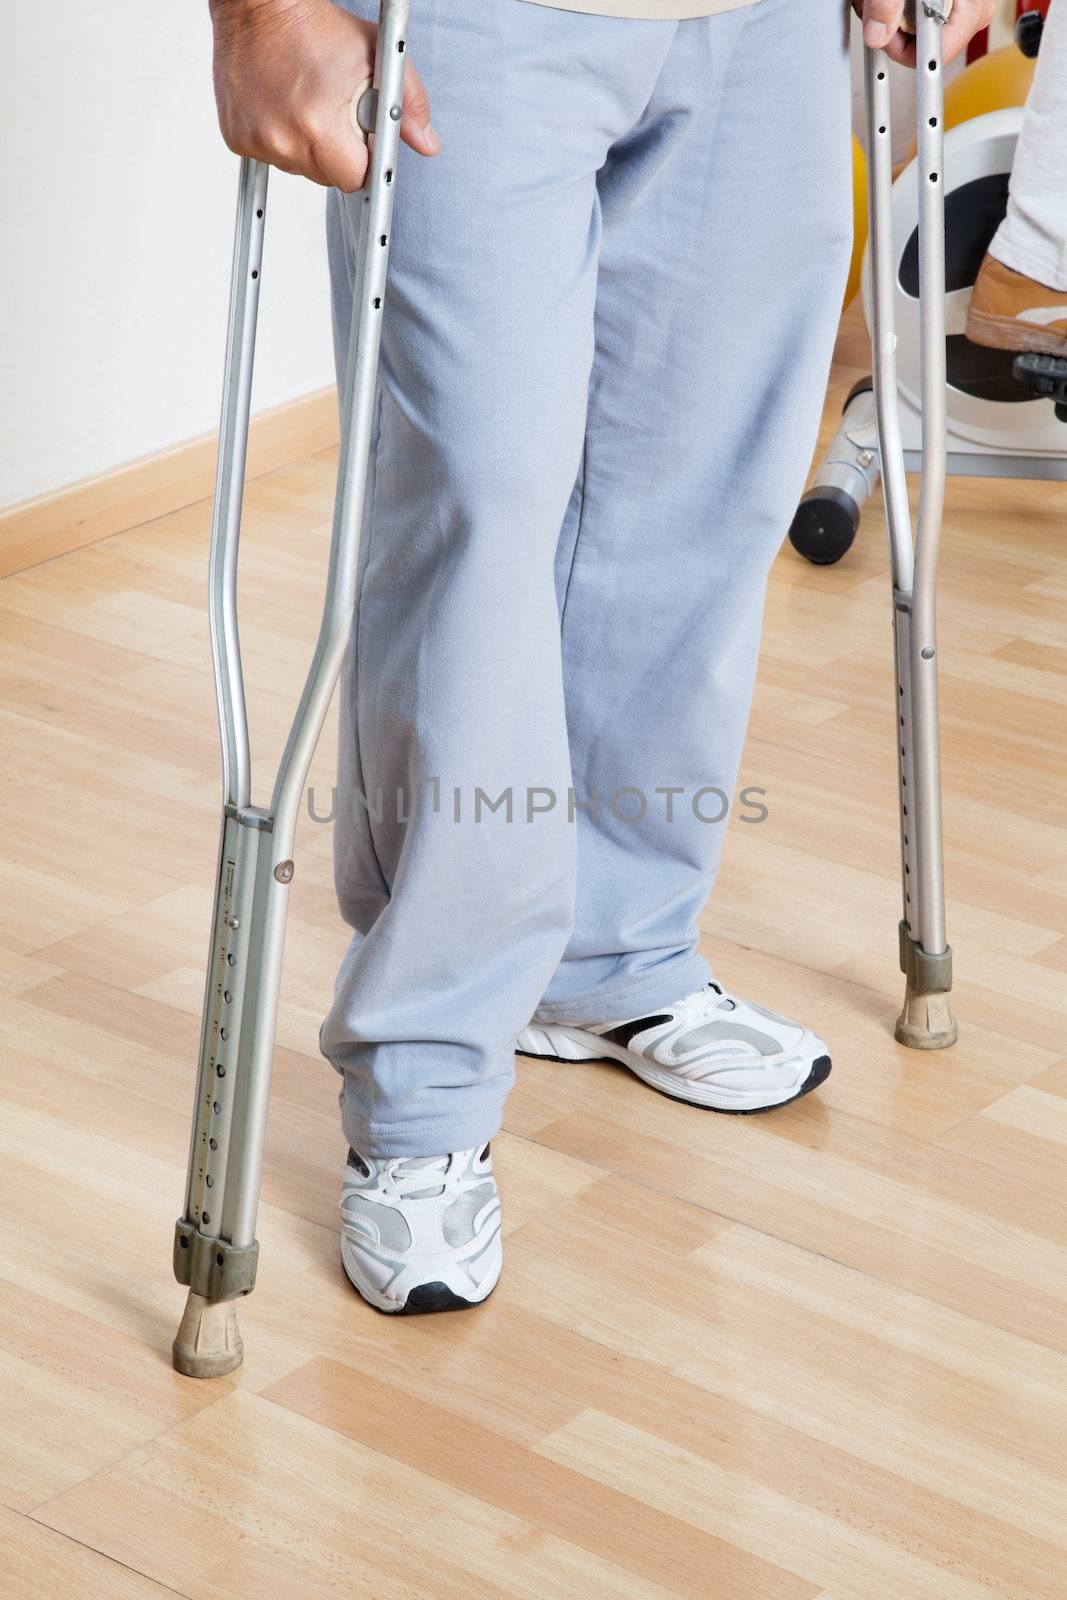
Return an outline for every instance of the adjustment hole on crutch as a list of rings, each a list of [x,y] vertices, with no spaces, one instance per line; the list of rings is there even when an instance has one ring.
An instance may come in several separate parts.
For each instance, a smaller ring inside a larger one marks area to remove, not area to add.
[[[232,968],[236,963],[236,956],[232,953],[227,954],[227,964]]]
[[[225,1265],[225,1255],[221,1252],[217,1252],[215,1258],[217,1266],[221,1268]]]
[[[226,1071],[225,1067],[221,1063],[216,1065],[216,1074],[220,1079],[225,1077]]]
[[[218,1116],[221,1112],[221,1104],[217,1101],[213,1101],[212,1106],[213,1113]]]
[[[938,124],[938,120],[937,116],[931,116],[929,119],[929,127],[936,128]]]
[[[258,279],[259,274],[258,269],[252,269],[251,276],[253,280]]]
[[[380,246],[384,247],[387,243],[387,235],[383,233],[380,237],[379,242]]]
[[[381,308],[382,304],[381,297],[375,297],[373,301],[373,308],[377,310]]]
[[[937,61],[931,58],[928,62],[928,70],[932,71],[936,71],[937,67]]]
[[[201,1221],[203,1225],[209,1225],[211,1220],[210,1214],[205,1211],[201,1212]]]
[[[905,805],[902,809],[902,815],[907,818],[908,815],[908,810]]]
[[[879,70],[876,75],[878,81],[884,81],[886,77],[886,74],[884,70]]]
[[[213,1151],[217,1151],[218,1147],[217,1140],[214,1138],[209,1138],[209,1148]]]
[[[405,41],[402,39],[398,41],[397,48],[398,53],[403,53],[405,49]]]
[[[223,995],[224,1001],[228,1003],[231,1002],[232,996],[230,991],[224,989]]]
[[[214,1186],[214,1180],[211,1174],[207,1174],[205,1177],[205,1184],[208,1189]]]
[[[929,178],[931,182],[936,183],[938,180],[938,173],[936,171],[929,173]]]
[[[225,1041],[228,1037],[228,1030],[225,1028],[220,1028],[220,1038]]]
[[[392,169],[387,169],[384,175],[384,180],[386,184],[391,184],[393,177],[393,173]]]
[[[877,131],[880,135],[884,135],[888,130],[884,124],[879,126]]]
[[[179,1235],[179,1247],[182,1249],[188,1249],[190,1246],[190,1242],[188,1237],[184,1235]]]
[[[262,208],[257,208],[256,215],[257,219],[262,219],[264,215],[264,212]]]

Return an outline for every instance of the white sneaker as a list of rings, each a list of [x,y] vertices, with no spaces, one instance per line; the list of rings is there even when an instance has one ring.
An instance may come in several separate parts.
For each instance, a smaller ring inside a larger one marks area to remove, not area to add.
[[[715,982],[655,1014],[620,1022],[598,1024],[533,1021],[518,1037],[517,1052],[543,1059],[567,1061],[618,1060],[646,1084],[672,1097],[718,1111],[755,1112],[788,1103],[818,1087],[830,1074],[831,1062],[826,1044],[810,1031],[774,1013],[728,994]]]
[[[341,1255],[345,1273],[363,1298],[379,1310],[390,1313],[413,1313],[459,1309],[483,1302],[498,1282],[502,1263],[500,1203],[488,1145],[437,1157],[372,1158],[350,1151],[343,1178],[341,1202]]]

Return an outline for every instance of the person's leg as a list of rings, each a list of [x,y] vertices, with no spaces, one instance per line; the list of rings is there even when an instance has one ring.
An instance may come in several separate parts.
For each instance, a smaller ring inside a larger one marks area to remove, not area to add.
[[[1027,101],[1015,153],[1006,214],[989,247],[972,291],[966,326],[967,337],[977,343],[1000,349],[1067,356],[1067,94],[1067,3],[1057,0],[1046,17],[1034,80]]]
[[[322,1049],[343,1075],[342,1117],[349,1143],[365,1157],[431,1156],[478,1147],[496,1131],[513,1072],[513,1044],[559,958],[571,928],[575,842],[564,802],[528,821],[528,791],[567,794],[569,769],[553,562],[582,447],[591,358],[599,234],[596,175],[612,142],[641,115],[675,31],[673,24],[622,22],[543,9],[512,0],[421,0],[413,22],[410,51],[429,87],[444,153],[432,162],[401,155],[383,336],[380,424],[354,637],[342,686],[335,864],[341,911],[356,930],[322,1034]],[[358,199],[333,199],[330,228],[338,327],[346,329]]]
[[[616,148],[599,178],[604,227],[586,449],[559,554],[565,682],[578,833],[577,913],[573,936],[538,1008],[538,1018],[604,1022],[656,1012],[707,983],[708,971],[697,950],[697,918],[714,881],[723,833],[717,794],[732,795],[749,710],[767,573],[795,510],[816,437],[851,245],[849,91],[846,7],[821,0],[763,0],[750,10],[682,23],[643,120]]]
[[[1067,6],[1057,0],[1046,16],[1033,84],[1028,97],[1013,164],[1007,213],[990,246],[990,254],[1007,266],[1039,283],[1067,292]]]

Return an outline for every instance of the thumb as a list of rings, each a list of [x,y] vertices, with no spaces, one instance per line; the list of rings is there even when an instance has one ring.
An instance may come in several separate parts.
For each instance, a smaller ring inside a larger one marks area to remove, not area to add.
[[[441,143],[430,121],[431,110],[429,97],[423,82],[410,62],[405,71],[403,114],[400,127],[401,139],[417,152],[426,156],[434,156],[440,152]]]
[[[866,45],[873,49],[884,48],[899,30],[904,10],[903,0],[863,0],[863,38]]]

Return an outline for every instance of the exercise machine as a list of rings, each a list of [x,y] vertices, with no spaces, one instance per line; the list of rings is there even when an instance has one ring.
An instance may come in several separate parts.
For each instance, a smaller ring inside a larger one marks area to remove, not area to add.
[[[410,0],[382,0],[373,83],[356,95],[354,117],[369,142],[370,165],[363,194],[357,282],[353,302],[347,385],[342,404],[341,442],[322,619],[312,659],[266,808],[251,803],[249,740],[237,614],[237,564],[269,167],[245,158],[240,169],[223,395],[209,560],[209,614],[222,753],[223,797],[217,879],[207,970],[184,1212],[175,1230],[174,1271],[189,1296],[173,1348],[174,1366],[191,1377],[216,1377],[239,1366],[242,1356],[236,1302],[254,1287],[258,1253],[255,1233],[295,830],[307,773],[342,662],[355,602],[357,559],[367,480],[401,114]]]
[[[236,574],[268,170],[255,160],[241,164],[223,402],[210,553],[210,620],[223,769],[223,806],[184,1210],[175,1230],[174,1271],[189,1295],[173,1349],[175,1367],[191,1377],[215,1377],[235,1369],[243,1358],[236,1303],[254,1288],[258,1254],[255,1236],[289,885],[299,800],[346,646],[353,610],[386,277],[410,0],[382,0],[374,85],[359,98],[359,124],[369,132],[370,170],[365,190],[330,554],[321,630],[267,807],[251,803],[249,744],[236,609]],[[918,21],[920,64],[919,159],[923,173],[919,260],[922,312],[924,469],[918,525],[913,547],[897,406],[893,318],[888,80],[883,56],[866,52],[867,111],[872,155],[869,172],[876,340],[875,391],[893,561],[893,605],[899,733],[904,901],[899,948],[908,986],[897,1037],[915,1047],[938,1048],[956,1036],[948,1004],[952,957],[944,939],[934,598],[944,482],[943,244],[941,158],[941,0],[928,0]]]

